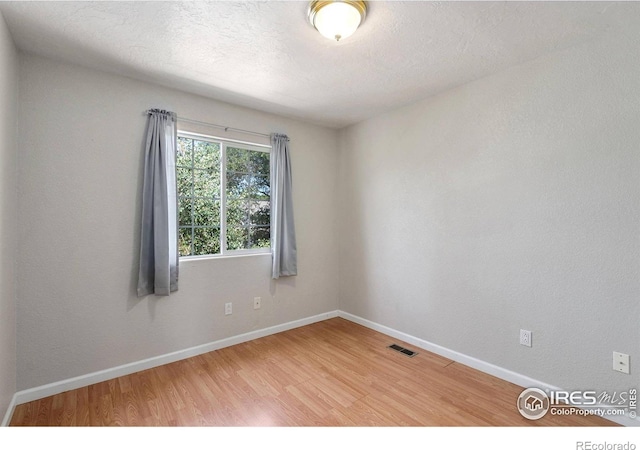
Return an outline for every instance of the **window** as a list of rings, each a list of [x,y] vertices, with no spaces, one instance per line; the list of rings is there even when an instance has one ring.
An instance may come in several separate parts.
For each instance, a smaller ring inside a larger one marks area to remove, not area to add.
[[[265,146],[229,141],[201,135],[179,132],[176,162],[178,193],[179,227],[179,253],[181,257],[194,256],[269,252],[270,243],[270,148]]]

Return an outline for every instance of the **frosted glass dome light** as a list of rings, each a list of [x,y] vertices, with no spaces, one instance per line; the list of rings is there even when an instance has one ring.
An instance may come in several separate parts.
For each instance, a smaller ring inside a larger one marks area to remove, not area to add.
[[[312,1],[309,7],[309,19],[312,25],[324,36],[330,39],[338,41],[346,38],[352,35],[363,21],[366,15],[366,3],[363,1]]]

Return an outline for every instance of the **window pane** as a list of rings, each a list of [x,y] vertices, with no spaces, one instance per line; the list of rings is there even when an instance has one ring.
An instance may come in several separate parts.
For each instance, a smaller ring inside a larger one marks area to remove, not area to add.
[[[177,187],[179,196],[191,196],[192,194],[191,190],[192,182],[192,170],[188,168],[177,168]]]
[[[270,167],[270,156],[268,152],[257,151],[232,147],[227,147],[227,168],[231,171],[246,173],[254,173],[268,175]]]
[[[251,181],[251,177],[247,175],[235,173],[227,173],[227,196],[231,199],[241,199],[249,197]]]
[[[192,225],[192,218],[191,214],[192,208],[192,200],[189,198],[180,198],[178,203],[179,205],[179,225],[182,226],[188,225]]]
[[[179,256],[191,256],[191,228],[179,228]]]
[[[270,201],[261,201],[259,202],[252,202],[249,210],[250,218],[250,223],[253,225],[270,225]]]
[[[220,230],[217,228],[194,228],[194,235],[193,245],[194,249],[194,255],[207,255],[220,253]]]
[[[201,168],[205,169],[210,168],[218,168],[220,163],[220,147],[219,143],[214,143],[205,141],[193,140],[194,168]]]
[[[252,194],[254,199],[263,199],[268,200],[270,197],[270,182],[268,176],[257,175],[252,178],[253,185]]]
[[[249,167],[250,167],[251,155],[252,151],[244,149],[233,147],[227,147],[227,171],[246,173],[250,172]]]
[[[249,223],[249,206],[248,202],[240,200],[230,200],[227,204],[227,223],[229,228],[238,227],[246,227]]]
[[[220,180],[219,171],[213,169],[203,170],[195,169],[193,178],[194,196],[198,197],[219,198],[220,194]]]
[[[181,166],[190,167],[192,163],[192,140],[187,138],[182,137],[178,137],[177,141],[178,147],[176,157],[176,165]]]
[[[250,230],[251,248],[270,248],[270,227],[266,226],[267,227],[252,227]]]
[[[237,147],[227,147],[227,246],[229,250],[270,247],[269,227],[270,221],[270,208],[269,153],[245,149]]]
[[[244,249],[249,248],[249,232],[248,228],[238,227],[233,227],[229,226],[227,229],[227,250],[233,250]]]
[[[252,151],[250,156],[251,160],[250,170],[251,172],[268,176],[270,169],[270,156],[268,152]]]
[[[220,201],[215,199],[195,198],[193,201],[193,209],[194,225],[214,227],[220,227]]]

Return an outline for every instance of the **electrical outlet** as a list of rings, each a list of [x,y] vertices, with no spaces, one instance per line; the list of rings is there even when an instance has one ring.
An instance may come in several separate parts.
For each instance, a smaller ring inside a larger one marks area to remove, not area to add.
[[[532,332],[530,331],[521,329],[520,332],[520,344],[524,346],[531,347],[532,347]]]
[[[630,373],[629,366],[630,361],[629,360],[629,355],[617,352],[613,352],[613,370],[623,373],[628,374]]]
[[[225,303],[225,315],[231,315],[232,313],[232,303]]]
[[[260,309],[261,307],[261,297],[254,297],[254,301],[253,305],[254,309]]]

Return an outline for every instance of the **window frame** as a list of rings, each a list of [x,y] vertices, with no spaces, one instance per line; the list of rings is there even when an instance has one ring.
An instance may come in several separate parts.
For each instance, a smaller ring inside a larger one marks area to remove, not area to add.
[[[186,131],[178,129],[177,134],[177,138],[181,137],[213,143],[220,144],[220,253],[216,254],[196,255],[179,256],[179,260],[192,260],[254,255],[260,255],[271,254],[272,250],[270,246],[267,248],[260,248],[227,250],[227,243],[227,146],[236,147],[252,151],[267,153],[271,156],[272,145],[268,145],[204,134]],[[176,197],[178,200],[177,211],[179,211],[179,202],[180,194],[178,191]],[[271,182],[271,167],[269,167],[269,182]],[[270,212],[271,216],[271,192],[269,196]]]

